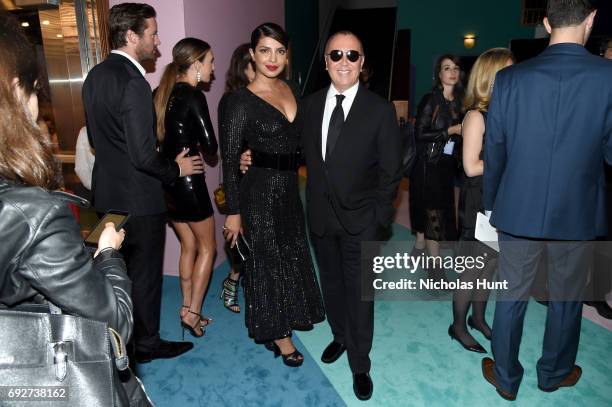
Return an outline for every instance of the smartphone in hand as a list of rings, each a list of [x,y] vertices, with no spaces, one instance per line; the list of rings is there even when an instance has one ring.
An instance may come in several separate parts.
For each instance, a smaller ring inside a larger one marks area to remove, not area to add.
[[[86,237],[85,242],[86,245],[92,247],[97,247],[99,238],[101,234],[105,228],[106,223],[110,222],[114,223],[117,231],[121,230],[128,220],[130,216],[128,212],[113,210],[109,210],[98,222],[93,229],[90,234]]]

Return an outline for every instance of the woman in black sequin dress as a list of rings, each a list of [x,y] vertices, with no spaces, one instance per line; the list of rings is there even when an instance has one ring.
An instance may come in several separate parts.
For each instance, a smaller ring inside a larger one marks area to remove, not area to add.
[[[214,56],[210,47],[206,42],[195,38],[186,38],[179,41],[173,48],[173,62],[166,67],[154,99],[157,116],[157,131],[162,153],[171,158],[188,148],[187,156],[199,155],[201,150],[210,156],[217,153],[217,144],[209,115],[206,99],[203,93],[196,87],[199,82],[209,82],[214,68],[213,63]],[[165,186],[168,215],[179,238],[181,245],[181,252],[179,262],[179,271],[183,296],[183,304],[180,311],[181,322],[195,337],[203,336],[203,329],[212,319],[200,316],[205,293],[211,276],[216,246],[215,240],[213,211],[203,173],[179,178],[174,184]]]
[[[230,94],[246,86],[253,81],[255,74],[249,50],[251,44],[245,43],[238,46],[234,51],[230,63],[230,67],[227,71],[225,93],[219,102],[218,113],[221,118],[220,113],[224,111]],[[238,286],[240,275],[236,265],[232,264],[232,255],[228,259],[231,268],[227,278],[224,279],[222,286],[222,293],[221,297],[226,308],[236,313],[240,313],[240,307],[238,301]]]
[[[296,166],[296,152],[298,148],[301,119],[297,104],[297,91],[280,78],[287,61],[287,37],[281,27],[267,22],[256,28],[251,36],[251,54],[255,65],[256,77],[250,85],[230,94],[220,113],[220,135],[227,209],[228,214],[225,225],[226,238],[234,243],[241,230],[251,249],[251,255],[244,265],[245,317],[249,334],[257,342],[266,342],[269,349],[274,350],[276,355],[282,354],[285,365],[296,366],[302,365],[303,357],[295,348],[291,340],[292,330],[307,330],[324,319],[324,309],[307,242],[303,210],[299,196]],[[240,155],[246,145],[253,151],[253,165],[241,180],[239,168]]]

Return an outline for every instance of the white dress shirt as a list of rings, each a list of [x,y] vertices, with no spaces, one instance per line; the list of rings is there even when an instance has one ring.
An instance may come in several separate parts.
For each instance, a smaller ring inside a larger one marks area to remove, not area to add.
[[[122,51],[118,50],[112,50],[111,53],[122,55],[128,59],[134,64],[144,77],[146,72],[142,65],[131,56],[128,54]]]
[[[332,113],[336,105],[336,97],[334,96],[341,94],[345,96],[342,102],[342,108],[344,112],[344,120],[347,118],[357,92],[359,85],[359,81],[357,83],[342,93],[337,91],[333,84],[330,85],[326,97],[322,126],[322,156],[325,161],[326,149],[327,135]]]
[[[91,191],[92,172],[95,160],[95,157],[93,153],[88,139],[86,127],[82,127],[77,138],[75,160],[75,172],[81,181],[84,187]]]

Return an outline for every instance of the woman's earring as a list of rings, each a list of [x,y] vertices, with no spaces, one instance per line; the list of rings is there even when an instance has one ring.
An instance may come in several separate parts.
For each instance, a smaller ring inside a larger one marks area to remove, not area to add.
[[[201,82],[201,72],[198,70],[196,74],[196,80],[198,83]]]

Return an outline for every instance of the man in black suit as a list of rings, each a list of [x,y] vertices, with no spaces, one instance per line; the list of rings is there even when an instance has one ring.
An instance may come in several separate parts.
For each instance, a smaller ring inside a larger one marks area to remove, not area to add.
[[[374,302],[362,300],[362,291],[370,288],[361,286],[361,242],[383,240],[383,231],[390,227],[394,213],[393,203],[401,177],[402,142],[393,104],[373,93],[359,84],[359,75],[364,62],[363,48],[359,39],[352,33],[345,31],[334,34],[328,41],[325,50],[325,64],[331,80],[330,86],[315,93],[305,100],[302,145],[308,169],[306,192],[308,220],[317,261],[327,316],[333,335],[333,340],[323,352],[322,362],[333,363],[346,349],[353,378],[355,395],[364,401],[371,397],[373,386],[369,373],[371,364],[369,354],[372,346],[373,332]]]
[[[315,250],[327,316],[333,335],[333,341],[326,347],[321,358],[324,363],[334,363],[346,350],[353,377],[353,386],[356,396],[362,400],[370,399],[374,385],[369,374],[371,364],[369,354],[372,346],[374,305],[371,300],[362,300],[363,291],[371,288],[361,286],[361,242],[382,240],[393,219],[394,211],[393,203],[402,174],[402,141],[393,104],[370,91],[359,83],[359,75],[364,62],[364,54],[361,42],[352,32],[342,31],[331,36],[326,45],[325,62],[332,84],[303,100],[304,128],[302,134],[302,147],[308,169],[306,190],[307,214],[312,243]],[[250,154],[246,151],[241,158],[243,172],[250,164]]]
[[[144,77],[145,71],[140,62],[155,58],[159,43],[155,10],[147,4],[123,3],[110,8],[109,27],[113,50],[106,60],[94,67],[89,73],[83,87],[83,98],[86,115],[87,130],[96,153],[92,184],[94,207],[100,213],[113,209],[129,212],[131,216],[125,228],[127,236],[122,249],[133,285],[132,293],[135,321],[134,345],[136,361],[143,363],[153,359],[175,357],[191,349],[194,345],[189,342],[171,342],[162,340],[159,334],[165,229],[165,203],[161,182],[170,184],[180,177],[203,172],[202,157],[185,157],[187,150],[178,155],[175,161],[169,161],[156,151],[155,116],[150,86]]]

